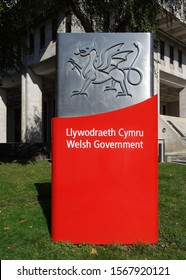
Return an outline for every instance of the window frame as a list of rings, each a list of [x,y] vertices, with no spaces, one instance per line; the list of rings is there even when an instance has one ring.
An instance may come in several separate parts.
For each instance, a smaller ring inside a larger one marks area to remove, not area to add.
[[[178,64],[179,68],[182,68],[183,62],[183,54],[182,50],[178,50]]]
[[[160,40],[160,59],[163,60],[164,60],[165,54],[165,42],[162,40]]]
[[[174,46],[173,45],[169,45],[169,52],[170,64],[174,65],[172,64],[174,64]]]

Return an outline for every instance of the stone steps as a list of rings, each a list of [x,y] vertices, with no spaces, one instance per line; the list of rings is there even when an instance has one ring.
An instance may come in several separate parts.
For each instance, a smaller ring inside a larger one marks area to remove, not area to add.
[[[168,162],[180,164],[186,165],[186,153],[182,154],[174,154],[170,155],[172,154],[167,154],[166,157],[166,161]]]

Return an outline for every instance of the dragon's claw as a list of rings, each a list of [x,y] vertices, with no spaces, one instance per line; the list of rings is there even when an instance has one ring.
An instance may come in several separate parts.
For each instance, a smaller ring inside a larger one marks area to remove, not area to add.
[[[116,88],[111,88],[113,87],[106,86],[104,90],[104,92],[107,91],[111,90],[112,92],[112,90],[115,91],[116,91]]]
[[[116,96],[116,98],[122,96],[128,96],[132,97],[132,94],[128,93],[120,92],[118,92]]]
[[[84,96],[88,97],[88,94],[86,93],[82,93],[84,92],[80,93],[80,95],[86,95]]]
[[[122,96],[126,96],[126,93],[122,92],[118,92],[120,93],[117,93],[116,98]]]
[[[85,95],[87,98],[88,94],[86,93],[85,93],[77,91],[73,91],[73,95],[72,93],[71,97],[79,95]]]

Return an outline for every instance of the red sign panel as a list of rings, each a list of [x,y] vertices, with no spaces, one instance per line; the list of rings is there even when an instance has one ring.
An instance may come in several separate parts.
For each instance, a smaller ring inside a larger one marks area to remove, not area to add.
[[[52,158],[53,167],[52,172],[52,241],[68,241],[74,243],[113,244],[153,243],[157,242],[158,236],[157,169],[157,96],[153,96],[145,101],[129,107],[110,112],[88,116],[74,117],[64,117],[54,118],[52,125],[53,129]]]

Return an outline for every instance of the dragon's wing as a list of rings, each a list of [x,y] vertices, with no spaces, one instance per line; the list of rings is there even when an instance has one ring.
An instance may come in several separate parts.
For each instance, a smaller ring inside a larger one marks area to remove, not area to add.
[[[126,51],[122,51],[118,53],[119,54],[113,56],[112,59],[111,65],[112,64],[115,62],[116,67],[117,66],[121,63],[127,61],[128,55],[129,55],[135,51],[132,50],[128,50]]]
[[[129,55],[134,52],[131,50],[127,50],[129,51],[124,51],[119,54],[113,56],[108,58],[107,61],[107,63],[104,68],[104,64],[100,69],[97,69],[101,72],[110,73],[113,69],[117,69],[118,68],[120,63],[126,62],[127,60],[128,55]]]
[[[123,48],[124,44],[125,43],[121,43],[105,49],[101,52],[100,57],[100,62],[98,66],[97,67],[98,70],[102,72],[106,72],[108,73],[119,65],[119,63],[126,61],[129,54],[133,52],[133,50],[126,50]]]
[[[124,44],[125,43],[120,43],[115,45],[114,45],[108,48],[104,48],[100,53],[101,54],[97,57],[96,68],[99,70],[104,69],[107,64],[109,64],[108,58],[114,56],[112,55],[116,55],[121,49]]]

